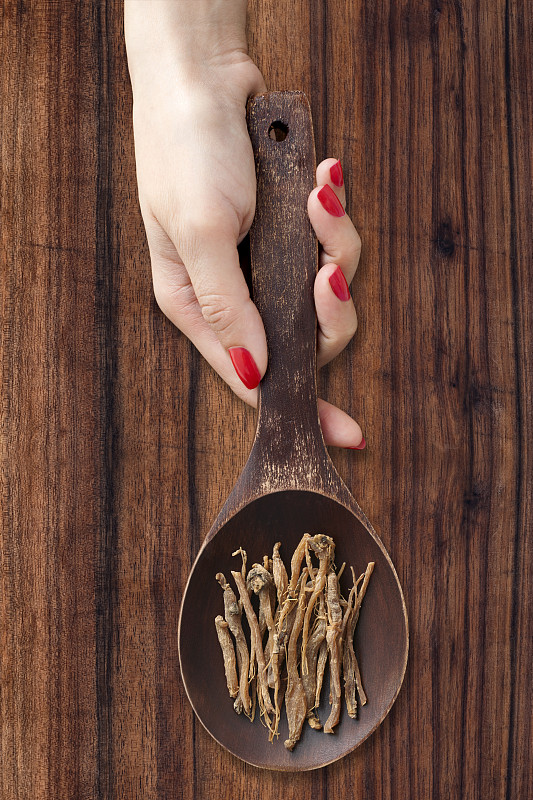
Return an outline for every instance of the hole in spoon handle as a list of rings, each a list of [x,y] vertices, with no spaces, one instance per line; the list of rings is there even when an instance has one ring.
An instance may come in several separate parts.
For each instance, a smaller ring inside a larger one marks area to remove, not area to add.
[[[250,232],[250,245],[253,297],[264,322],[267,338],[269,358],[267,371],[261,383],[257,439],[277,440],[282,449],[289,450],[297,443],[300,454],[324,447],[318,416],[316,378],[316,353],[317,327],[313,291],[318,264],[318,244],[307,213],[307,197],[315,184],[316,162],[311,112],[305,93],[287,92],[265,92],[248,100],[247,112],[248,126],[254,152],[257,180],[257,200],[255,217]]]

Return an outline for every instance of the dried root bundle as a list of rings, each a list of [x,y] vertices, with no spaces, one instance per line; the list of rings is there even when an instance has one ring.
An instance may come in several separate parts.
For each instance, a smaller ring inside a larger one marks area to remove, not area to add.
[[[341,596],[339,582],[344,566],[337,572],[334,565],[335,545],[332,538],[324,534],[312,535],[305,533],[291,557],[290,580],[280,554],[280,543],[275,544],[271,558],[265,554],[262,564],[255,564],[247,571],[247,553],[241,548],[233,554],[242,556],[242,570],[232,572],[239,599],[221,572],[215,576],[223,591],[224,617],[216,616],[215,625],[221,648],[228,691],[237,713],[244,712],[253,721],[257,701],[262,721],[268,729],[270,742],[279,735],[279,723],[283,705],[287,716],[289,734],[284,744],[291,751],[299,740],[306,718],[310,727],[318,730],[322,727],[318,712],[326,668],[329,664],[330,712],[323,729],[325,733],[332,733],[340,718],[342,701],[342,681],[348,716],[357,717],[357,702],[364,706],[367,701],[354,648],[354,634],[363,601],[374,566],[372,561],[357,580],[352,567],[353,585],[346,600]],[[243,611],[251,636],[246,637],[242,623]]]

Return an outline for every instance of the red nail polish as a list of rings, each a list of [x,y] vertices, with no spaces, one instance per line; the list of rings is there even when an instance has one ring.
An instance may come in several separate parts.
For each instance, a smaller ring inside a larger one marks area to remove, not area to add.
[[[343,177],[343,173],[341,163],[339,159],[330,169],[330,176],[332,183],[338,187],[342,187],[344,182]]]
[[[366,444],[364,437],[363,437],[359,445],[357,446],[351,446],[345,449],[352,449],[361,450],[365,448]]]
[[[231,347],[229,350],[230,357],[237,374],[246,387],[250,389],[256,388],[262,378],[254,359],[247,349],[240,347]]]
[[[346,301],[350,300],[350,294],[347,282],[341,269],[338,265],[336,269],[330,276],[329,281],[330,285],[335,295],[342,301]]]
[[[325,210],[330,214],[336,217],[342,217],[345,213],[344,209],[335,193],[327,183],[319,191],[317,195],[318,198]]]

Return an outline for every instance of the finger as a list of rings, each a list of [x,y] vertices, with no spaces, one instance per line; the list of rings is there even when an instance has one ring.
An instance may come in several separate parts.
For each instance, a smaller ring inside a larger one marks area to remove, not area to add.
[[[336,194],[344,208],[346,208],[346,197],[343,172],[340,160],[333,158],[327,158],[318,165],[316,173],[316,179],[317,185],[323,185],[328,184]]]
[[[206,321],[203,315],[190,279],[184,265],[166,233],[154,221],[154,225],[146,228],[151,260],[154,291],[157,302],[162,311],[191,341],[208,362],[237,395],[251,406],[256,407],[258,399],[258,388],[247,389],[236,373],[227,350],[222,344],[217,334]],[[319,398],[318,405],[321,424],[326,444],[333,446],[361,449],[364,443],[360,426],[344,412]],[[325,270],[324,277],[329,274]]]
[[[322,252],[320,258],[320,267],[332,261],[341,267],[348,283],[352,280],[359,262],[361,246],[361,240],[351,220],[344,210],[338,198],[329,185],[325,184],[312,190],[308,199],[308,214],[316,235],[322,247]]]
[[[221,377],[240,398],[253,407],[257,407],[258,389],[247,389],[237,376],[228,353],[213,330],[204,319],[193,288],[184,266],[177,261],[163,263],[155,257],[152,263],[155,296],[159,306],[163,312],[187,337]],[[360,426],[344,412],[323,400],[319,399],[318,404],[319,414],[326,445],[357,449],[362,449],[364,442]]]
[[[228,353],[215,333],[205,320],[203,316],[184,266],[177,263],[166,263],[164,269],[160,269],[160,264],[154,259],[153,266],[154,290],[157,302],[163,312],[191,341],[202,355],[221,377],[240,398],[253,407],[257,407],[258,389],[248,390],[237,376]],[[357,449],[361,449],[364,442],[360,426],[344,412],[324,400],[318,399],[318,407],[321,424],[326,445]]]
[[[342,410],[319,398],[318,404],[320,420],[325,442],[327,445],[341,447],[349,449],[364,449],[366,445],[361,429],[358,423]]]
[[[248,389],[237,374],[228,351],[222,344],[215,331],[205,320],[193,287],[184,265],[176,258],[171,261],[154,255],[152,261],[153,286],[155,297],[159,307],[170,320],[193,344],[208,362],[237,395],[243,400],[254,407],[257,405],[257,389]]]
[[[189,240],[185,249],[188,255],[183,259],[204,319],[229,355],[237,374],[248,390],[257,386],[267,367],[267,348],[265,332],[259,312],[251,300],[246,282],[240,266],[237,245],[238,231],[232,231],[230,227],[207,223],[193,233],[193,243]]]
[[[330,263],[320,269],[315,280],[314,289],[315,304],[319,324],[317,361],[318,369],[333,359],[344,349],[355,333],[357,328],[357,318],[355,309],[346,280],[340,266]]]

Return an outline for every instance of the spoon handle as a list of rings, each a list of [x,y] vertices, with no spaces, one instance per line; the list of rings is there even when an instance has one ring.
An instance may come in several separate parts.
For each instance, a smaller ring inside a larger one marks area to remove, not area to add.
[[[257,201],[255,217],[250,232],[250,245],[253,297],[264,322],[268,347],[268,367],[260,386],[259,418],[254,449],[262,452],[262,456],[294,469],[297,464],[308,471],[310,465],[328,461],[318,415],[316,375],[317,326],[313,290],[318,264],[318,243],[307,214],[307,198],[315,183],[316,163],[311,110],[305,94],[297,91],[263,93],[249,99],[247,112],[249,132],[254,151],[257,180]]]

